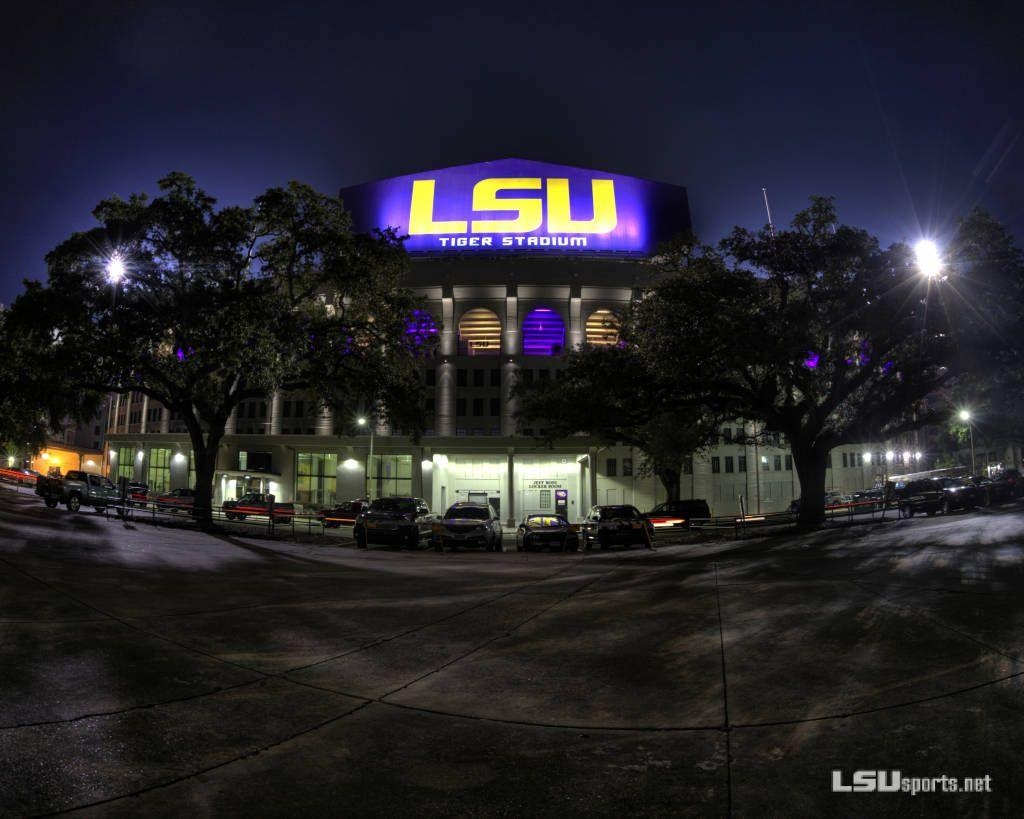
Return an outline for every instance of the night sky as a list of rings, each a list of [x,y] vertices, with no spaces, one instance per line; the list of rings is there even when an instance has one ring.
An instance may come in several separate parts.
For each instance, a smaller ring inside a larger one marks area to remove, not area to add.
[[[23,277],[44,277],[43,255],[71,232],[93,226],[90,211],[103,196],[155,190],[155,181],[169,170],[184,170],[224,203],[247,203],[266,188],[297,178],[331,194],[346,185],[422,170],[512,156],[550,161],[645,177],[687,186],[696,230],[705,241],[717,241],[735,224],[759,228],[766,220],[761,191],[766,186],[776,223],[784,223],[814,194],[836,195],[841,221],[867,228],[885,242],[947,234],[956,218],[977,203],[991,210],[1024,243],[1024,53],[1018,2],[895,2],[871,3],[476,3],[205,3],[38,3],[6,17],[2,62],[3,246],[0,303],[19,294]]]

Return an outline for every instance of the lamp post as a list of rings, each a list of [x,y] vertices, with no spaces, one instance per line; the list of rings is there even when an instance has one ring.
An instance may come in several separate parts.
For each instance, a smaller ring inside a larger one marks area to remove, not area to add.
[[[965,409],[960,411],[959,416],[960,420],[966,422],[969,428],[969,432],[971,453],[971,473],[972,475],[976,474],[975,449],[974,445],[972,416],[969,410]]]
[[[107,278],[111,285],[111,321],[113,321],[117,293],[120,280],[124,277],[126,271],[124,261],[120,252],[115,250],[106,261],[105,270]],[[102,443],[104,455],[103,474],[108,478],[111,464],[108,442],[109,429],[113,415],[114,393],[108,395]]]
[[[884,519],[886,508],[887,510],[889,499],[888,474],[895,456],[894,451],[888,450],[884,453],[883,476],[883,507],[882,516]]]
[[[372,501],[372,483],[371,472],[373,457],[374,435],[375,432],[373,424],[368,422],[366,417],[360,416],[357,420],[357,424],[362,427],[369,423],[369,450],[365,472],[365,485],[367,502]]]

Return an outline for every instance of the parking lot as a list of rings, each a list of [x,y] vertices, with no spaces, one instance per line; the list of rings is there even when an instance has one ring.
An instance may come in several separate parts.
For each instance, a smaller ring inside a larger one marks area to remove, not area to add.
[[[800,536],[790,533],[683,543],[660,535],[654,551],[621,548],[575,553],[458,552],[347,548],[345,529],[326,537],[265,539],[232,529],[215,538],[187,528],[49,509],[28,493],[0,492],[0,815],[182,815],[554,816],[1013,815],[1024,805],[1019,763],[1024,665],[1024,509],[1019,502],[970,514],[864,522]],[[847,783],[855,770],[898,770],[906,777],[991,777],[988,793],[832,793],[836,770]]]

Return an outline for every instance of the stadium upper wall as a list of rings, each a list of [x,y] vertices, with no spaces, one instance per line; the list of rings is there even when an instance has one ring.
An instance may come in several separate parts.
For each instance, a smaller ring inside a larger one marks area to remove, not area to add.
[[[691,228],[686,188],[622,175],[536,161],[510,158],[416,173],[342,189],[341,194],[358,231],[392,227],[406,237],[406,251],[416,260],[519,259],[558,259],[639,261],[655,252],[659,244]]]

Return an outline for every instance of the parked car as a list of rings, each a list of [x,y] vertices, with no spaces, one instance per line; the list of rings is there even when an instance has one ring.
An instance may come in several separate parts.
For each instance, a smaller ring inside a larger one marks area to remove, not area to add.
[[[605,505],[593,507],[582,522],[580,529],[585,548],[590,549],[595,542],[603,549],[614,543],[650,545],[653,541],[654,525],[632,505]]]
[[[516,551],[527,551],[549,547],[556,547],[563,551],[576,551],[578,547],[578,527],[568,522],[564,517],[550,514],[532,514],[525,517],[516,529]]]
[[[893,491],[901,517],[910,517],[919,512],[933,515],[940,511],[946,516],[954,511],[974,508],[983,504],[983,491],[965,478],[947,477],[935,477],[896,483]]]
[[[16,483],[19,485],[34,485],[41,474],[28,469],[0,468],[0,480]]]
[[[347,501],[330,508],[321,510],[316,513],[317,518],[325,528],[337,528],[343,525],[354,525],[357,517],[370,504],[364,499]]]
[[[852,497],[837,490],[826,490],[824,500],[824,508],[826,512],[849,508],[854,500]],[[799,513],[803,499],[799,497],[790,502],[787,512],[795,514]]]
[[[176,513],[180,510],[192,511],[194,506],[195,497],[195,493],[193,489],[185,488],[178,488],[169,492],[157,496],[155,502],[157,510]]]
[[[389,543],[405,545],[411,548],[417,548],[421,539],[430,537],[432,525],[437,518],[431,515],[428,505],[422,498],[396,496],[375,499],[357,516],[353,528],[353,534],[358,548],[365,548],[371,543]]]
[[[271,512],[270,495],[262,493],[248,493],[236,500],[227,500],[221,505],[227,520],[243,520],[250,515],[270,516]],[[286,522],[293,519],[295,514],[295,504],[290,502],[280,503],[273,502],[273,522]]]
[[[149,488],[148,484],[141,482],[128,482],[125,491],[125,500],[129,506],[145,506],[149,500]]]
[[[97,512],[103,512],[107,506],[117,506],[121,499],[118,489],[111,481],[100,475],[71,470],[64,476],[41,476],[37,477],[35,493],[43,498],[47,507],[54,508],[60,503],[65,503],[69,511],[76,512],[84,505],[94,507]]]
[[[694,519],[710,519],[711,513],[707,501],[703,499],[682,499],[678,500],[667,501],[656,506],[644,515],[655,528],[689,528]]]
[[[1016,470],[1005,470],[998,473],[994,473],[990,476],[973,476],[968,479],[981,491],[983,505],[989,505],[993,503],[1002,503],[1021,496],[1021,491],[1024,486],[1021,481],[1020,473]]]
[[[883,505],[884,499],[884,490],[872,488],[853,492],[851,496],[851,504],[856,507],[862,509],[878,509]]]
[[[436,550],[440,551],[447,545],[454,549],[460,546],[481,546],[490,551],[501,551],[503,530],[496,511],[488,504],[473,502],[456,502],[450,506],[440,521],[432,525],[432,542]]]
[[[1007,468],[993,476],[992,480],[1004,483],[1011,487],[1013,497],[1018,498],[1024,496],[1024,479],[1018,469],[1012,468]]]

